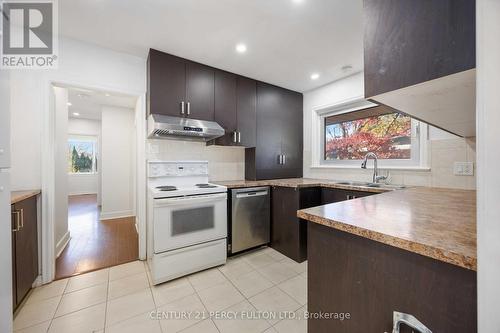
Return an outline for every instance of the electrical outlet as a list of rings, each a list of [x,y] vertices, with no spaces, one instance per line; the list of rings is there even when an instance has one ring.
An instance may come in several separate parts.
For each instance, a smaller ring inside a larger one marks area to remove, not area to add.
[[[472,162],[455,162],[454,165],[454,175],[461,176],[470,176],[474,175],[474,163]]]

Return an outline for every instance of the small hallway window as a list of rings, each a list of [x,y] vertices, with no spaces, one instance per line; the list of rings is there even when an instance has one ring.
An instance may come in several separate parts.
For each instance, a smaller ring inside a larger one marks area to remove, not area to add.
[[[90,174],[97,173],[97,137],[77,136],[79,137],[70,137],[68,140],[68,172],[74,174]]]

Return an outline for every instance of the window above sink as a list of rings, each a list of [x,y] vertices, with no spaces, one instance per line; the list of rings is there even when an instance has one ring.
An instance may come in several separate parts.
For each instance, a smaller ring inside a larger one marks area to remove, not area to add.
[[[378,156],[379,168],[427,169],[427,136],[428,126],[421,122],[393,109],[364,100],[356,101],[315,110],[313,114],[313,130],[314,134],[312,152],[315,166],[326,167],[359,168],[364,157],[369,152],[373,152]]]

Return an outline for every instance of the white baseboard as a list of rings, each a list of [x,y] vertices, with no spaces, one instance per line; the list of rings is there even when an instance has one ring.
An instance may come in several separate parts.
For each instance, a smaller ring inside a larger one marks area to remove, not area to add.
[[[33,281],[32,288],[34,288],[38,287],[42,285],[42,276],[40,275],[38,275],[34,282]]]
[[[135,216],[135,214],[132,210],[128,210],[126,211],[106,212],[101,212],[100,215],[100,220],[107,220],[120,218],[129,217]]]
[[[68,194],[69,196],[86,195],[95,195],[99,194],[97,192],[89,191],[81,191],[79,192],[72,192]]]
[[[65,248],[69,242],[71,237],[70,236],[70,231],[68,230],[62,238],[57,242],[56,247],[56,258],[58,258]]]

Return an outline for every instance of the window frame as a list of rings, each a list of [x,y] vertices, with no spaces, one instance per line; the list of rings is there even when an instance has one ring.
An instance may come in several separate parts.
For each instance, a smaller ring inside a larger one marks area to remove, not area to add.
[[[320,107],[313,110],[312,147],[312,168],[360,168],[362,161],[361,159],[351,160],[325,160],[325,146],[326,142],[325,129],[325,118],[336,115],[344,114],[362,110],[377,106],[377,104],[363,99],[357,99],[352,101],[324,107]],[[379,159],[378,164],[379,168],[388,169],[396,169],[429,170],[427,152],[428,125],[412,118],[412,122],[411,135],[412,139],[411,148],[411,159]]]
[[[86,142],[90,142],[93,144],[92,167],[92,171],[88,172],[72,172],[68,170],[68,175],[98,175],[98,170],[96,161],[97,161],[99,145],[99,140],[98,136],[92,135],[80,135],[82,134],[74,135],[70,134],[68,137],[67,142],[68,146],[71,140],[75,141]],[[69,148],[68,153],[69,155]]]

